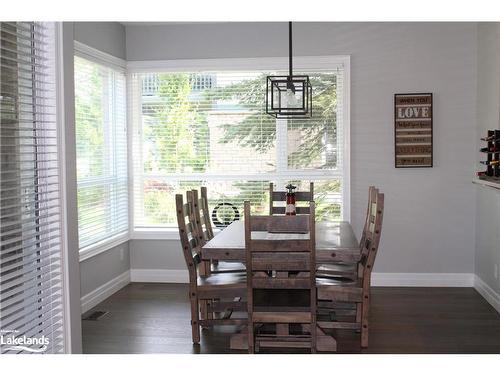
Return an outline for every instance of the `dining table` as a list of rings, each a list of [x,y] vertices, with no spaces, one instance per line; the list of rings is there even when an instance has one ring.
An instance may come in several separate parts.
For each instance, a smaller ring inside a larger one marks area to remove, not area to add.
[[[316,264],[343,263],[357,263],[361,256],[358,242],[350,223],[346,221],[320,221],[316,223]],[[245,230],[244,221],[237,220],[232,223],[215,236],[202,247],[201,256],[203,260],[215,260],[240,262],[244,262],[246,258],[245,247]]]
[[[316,264],[347,263],[357,263],[361,258],[359,244],[350,223],[346,221],[318,221],[316,225],[315,235],[316,245]],[[232,223],[221,231],[203,246],[201,252],[201,257],[203,261],[217,260],[229,262],[245,262],[246,258],[245,237],[245,228],[244,221],[237,220]],[[332,336],[324,334],[322,330],[318,330],[317,345],[317,350],[331,352],[337,350],[337,342]],[[232,334],[230,341],[230,349],[246,350],[248,341],[246,332]],[[277,236],[281,239],[287,236],[295,238],[298,234],[285,233],[253,232],[251,236],[262,236],[262,239]],[[286,323],[279,326],[288,326]]]

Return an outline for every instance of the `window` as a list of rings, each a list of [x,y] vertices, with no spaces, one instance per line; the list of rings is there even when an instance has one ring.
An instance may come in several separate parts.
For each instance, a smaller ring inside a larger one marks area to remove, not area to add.
[[[80,249],[93,245],[128,231],[128,200],[126,107],[125,92],[126,88],[124,71],[101,64],[75,55],[75,94],[78,206],[79,234]]]
[[[305,68],[301,71],[310,75],[313,87],[313,119],[276,120],[265,113],[265,84],[267,75],[283,73],[276,70],[205,70],[184,72],[152,70],[132,74],[132,94],[134,182],[134,228],[176,227],[175,194],[205,185],[209,190],[209,209],[229,203],[217,211],[217,219],[222,222],[231,216],[235,210],[242,214],[244,200],[250,200],[256,212],[267,213],[269,182],[274,182],[277,189],[283,190],[288,181],[297,183],[299,190],[309,190],[309,181],[315,182],[315,199],[317,203],[317,214],[320,219],[341,220],[345,215],[344,199],[347,165],[344,161],[344,64],[338,63],[328,68]]]
[[[58,129],[56,119],[55,50],[55,32],[53,23],[23,22],[0,22],[0,157],[0,307],[0,353],[64,353],[63,257],[62,252],[62,222],[58,167]]]

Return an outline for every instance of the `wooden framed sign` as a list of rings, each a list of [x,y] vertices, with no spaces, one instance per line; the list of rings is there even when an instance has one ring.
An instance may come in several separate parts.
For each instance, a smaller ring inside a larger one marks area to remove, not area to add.
[[[432,112],[433,100],[432,93],[417,93],[415,94],[395,94],[394,100],[395,110],[394,114],[395,122],[395,168],[433,167],[433,110]]]

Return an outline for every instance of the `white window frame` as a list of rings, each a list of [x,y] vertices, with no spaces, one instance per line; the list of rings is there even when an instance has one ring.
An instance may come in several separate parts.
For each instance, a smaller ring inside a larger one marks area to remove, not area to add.
[[[125,74],[126,80],[126,86],[125,92],[128,96],[127,64],[126,60],[121,59],[91,47],[78,41],[74,41],[74,55],[121,72]],[[130,239],[130,230],[126,230],[122,232],[90,245],[80,248],[79,253],[79,261],[81,262],[86,260],[110,249],[126,242]],[[128,137],[130,132],[127,127],[127,162],[128,173],[130,173],[129,163],[130,159],[130,148],[128,142]],[[101,183],[113,182],[114,178],[103,177],[98,179]],[[131,209],[129,207],[129,228],[131,216],[130,213]],[[128,114],[128,98],[126,98],[127,108],[127,116]],[[131,190],[129,190],[129,203],[130,201]],[[128,118],[127,120],[127,125],[128,127]]]
[[[337,67],[342,67],[344,72],[344,80],[342,90],[342,134],[343,142],[342,171],[329,170],[307,171],[308,177],[314,180],[314,176],[324,180],[325,176],[333,178],[338,177],[342,178],[342,216],[344,221],[350,221],[351,202],[350,193],[350,55],[334,55],[330,56],[294,56],[294,69],[300,70],[304,69],[333,70]],[[265,57],[263,58],[239,58],[175,60],[137,61],[127,61],[127,82],[131,82],[132,74],[137,73],[222,71],[227,70],[282,70],[288,66],[288,57]],[[132,163],[129,163],[129,211],[130,239],[179,239],[178,230],[174,228],[143,227],[135,228],[134,218],[135,206],[133,196],[134,176]],[[133,160],[131,143],[133,139],[134,126],[131,114],[132,108],[132,85],[128,85],[127,96],[129,112],[128,120],[129,138],[129,160]],[[181,177],[185,180],[202,180],[208,177],[223,179],[227,176],[199,173],[190,175],[187,179],[183,173]],[[301,177],[305,171],[287,171],[287,178]],[[243,180],[255,178],[255,175],[231,175],[231,179],[238,178]],[[283,178],[282,174],[265,173],[270,178]],[[175,173],[170,176],[175,177]]]

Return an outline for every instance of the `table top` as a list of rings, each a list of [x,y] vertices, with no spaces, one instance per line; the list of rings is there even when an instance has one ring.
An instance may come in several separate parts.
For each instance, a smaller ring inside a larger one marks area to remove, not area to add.
[[[337,262],[341,261],[356,262],[359,260],[359,245],[352,228],[349,222],[332,222],[324,221],[316,223],[316,256],[317,262]],[[211,259],[245,261],[245,229],[243,221],[235,221],[204,245],[202,249],[202,258],[207,260]],[[265,232],[254,232],[256,235],[268,238],[280,236],[278,238],[297,236],[297,234],[273,234]]]

